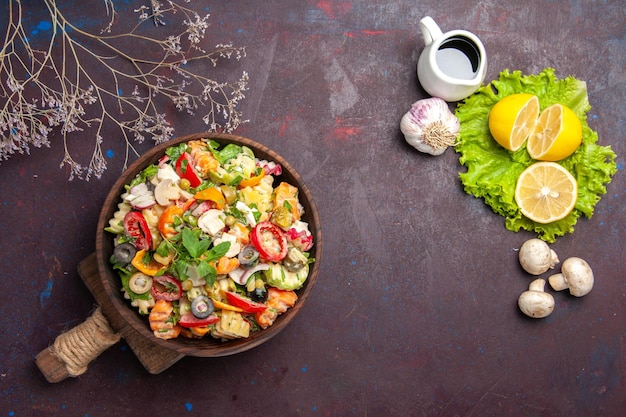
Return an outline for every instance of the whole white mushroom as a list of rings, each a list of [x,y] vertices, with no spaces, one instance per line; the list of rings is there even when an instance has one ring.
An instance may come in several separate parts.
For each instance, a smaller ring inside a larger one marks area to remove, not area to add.
[[[543,318],[548,316],[554,311],[555,302],[552,295],[544,291],[546,283],[544,279],[538,278],[531,282],[529,286],[529,289],[521,294],[518,299],[518,305],[521,311],[526,315],[533,318]]]
[[[590,292],[594,284],[594,277],[592,269],[586,261],[577,257],[570,257],[563,262],[561,269],[561,273],[554,274],[548,278],[550,286],[556,291],[561,291],[569,288],[570,294],[578,297],[582,297]]]
[[[524,270],[533,275],[539,275],[553,268],[559,261],[558,257],[555,251],[550,248],[546,242],[536,238],[532,238],[524,242],[520,248],[519,253],[519,262]]]

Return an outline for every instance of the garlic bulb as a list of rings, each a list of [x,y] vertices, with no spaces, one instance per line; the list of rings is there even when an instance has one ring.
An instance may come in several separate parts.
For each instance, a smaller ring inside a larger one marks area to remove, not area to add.
[[[435,97],[419,100],[412,105],[410,110],[403,117],[400,124],[401,131],[404,135],[407,142],[418,150],[433,155],[440,155],[450,146],[454,145],[460,129],[460,123],[458,119],[450,110],[447,103],[442,99]]]

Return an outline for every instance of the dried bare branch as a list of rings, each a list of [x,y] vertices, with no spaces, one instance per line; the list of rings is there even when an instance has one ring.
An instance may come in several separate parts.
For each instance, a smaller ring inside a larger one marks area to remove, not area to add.
[[[102,151],[104,125],[111,123],[118,128],[126,143],[125,168],[132,154],[137,154],[132,143],[142,143],[147,137],[157,144],[171,139],[174,131],[159,106],[170,102],[180,111],[193,115],[202,108],[206,110],[202,118],[210,130],[231,132],[244,122],[238,107],[247,89],[248,75],[245,70],[237,81],[218,81],[193,69],[206,67],[189,65],[195,61],[209,62],[215,68],[220,60],[239,60],[246,56],[245,47],[235,47],[232,43],[218,44],[210,51],[203,49],[202,44],[208,25],[209,14],[202,16],[193,10],[172,1],[151,0],[150,6],[142,6],[134,11],[139,14],[139,21],[129,32],[112,34],[117,13],[112,0],[103,0],[109,21],[100,33],[94,34],[72,23],[58,8],[55,0],[42,0],[50,15],[51,35],[46,48],[35,49],[30,45],[22,19],[26,6],[18,0],[9,0],[8,28],[0,54],[0,160],[5,160],[15,153],[29,154],[31,147],[50,147],[49,135],[56,127],[61,132],[65,153],[60,167],[68,166],[70,180],[77,178],[88,180],[93,177],[99,178],[108,167]],[[94,151],[87,165],[75,160],[68,145],[71,133],[87,130],[94,133]],[[142,26],[148,21],[164,26],[166,15],[182,17],[182,32],[159,39],[142,34]],[[142,57],[135,54],[139,49],[143,52]]]

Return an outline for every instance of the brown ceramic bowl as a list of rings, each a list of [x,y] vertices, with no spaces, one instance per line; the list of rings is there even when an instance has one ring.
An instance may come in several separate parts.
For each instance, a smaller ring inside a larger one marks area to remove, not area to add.
[[[265,146],[247,138],[228,134],[200,133],[178,138],[154,147],[132,164],[114,184],[105,201],[98,222],[96,250],[98,272],[105,290],[115,309],[137,333],[146,338],[148,344],[152,343],[183,355],[201,357],[215,357],[231,355],[245,351],[264,343],[282,331],[296,316],[306,303],[318,276],[322,244],[320,223],[317,210],[309,190],[299,175],[288,162],[275,152]],[[297,291],[298,300],[295,306],[277,318],[276,322],[267,329],[251,333],[249,338],[222,342],[209,336],[198,339],[191,339],[180,337],[170,340],[164,340],[154,337],[146,317],[142,317],[132,305],[123,297],[119,275],[113,270],[109,262],[113,249],[113,235],[103,230],[116,210],[125,184],[129,183],[139,172],[162,157],[166,148],[183,142],[202,138],[210,138],[223,145],[233,143],[247,146],[252,149],[258,158],[276,162],[282,166],[282,175],[277,178],[298,187],[300,200],[305,210],[303,221],[307,222],[314,239],[314,245],[310,253],[316,260],[303,287]]]

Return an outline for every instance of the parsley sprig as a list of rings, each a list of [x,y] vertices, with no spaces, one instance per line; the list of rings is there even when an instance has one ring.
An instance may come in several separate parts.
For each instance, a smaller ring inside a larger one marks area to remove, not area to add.
[[[156,252],[163,257],[174,251],[175,256],[170,270],[176,277],[182,281],[189,279],[191,275],[202,277],[206,280],[207,284],[211,285],[215,282],[217,275],[215,268],[211,263],[217,260],[226,254],[230,247],[230,242],[226,241],[212,247],[213,240],[207,235],[202,233],[200,228],[183,227],[180,233],[169,240],[164,240],[159,246]]]

